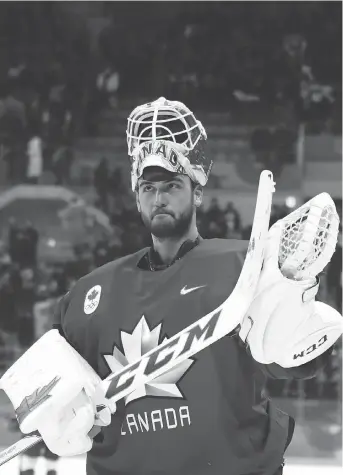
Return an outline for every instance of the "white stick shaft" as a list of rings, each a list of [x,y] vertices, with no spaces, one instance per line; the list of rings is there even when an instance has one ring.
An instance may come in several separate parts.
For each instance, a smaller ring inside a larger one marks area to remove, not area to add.
[[[32,435],[23,438],[12,445],[0,453],[0,466],[6,463],[35,445],[43,439],[38,435]]]

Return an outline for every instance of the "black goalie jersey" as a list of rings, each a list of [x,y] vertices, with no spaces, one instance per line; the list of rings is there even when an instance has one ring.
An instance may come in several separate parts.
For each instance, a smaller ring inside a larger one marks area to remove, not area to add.
[[[267,376],[285,378],[292,376],[292,370],[286,370],[276,365],[266,366],[256,363],[237,336],[227,336],[164,375],[131,393],[119,406],[110,426],[103,429],[101,438],[97,438],[87,456],[87,475],[94,475],[200,475],[204,474],[227,475],[273,475],[282,463],[284,452],[293,432],[293,421],[262,394]],[[202,241],[182,258],[166,269],[155,272],[141,269],[137,265],[147,249],[103,266],[80,280],[61,302],[59,309],[62,329],[67,340],[92,366],[102,378],[121,368],[218,307],[233,290],[240,272],[247,243],[215,239]],[[297,378],[315,375],[316,364],[295,368]]]

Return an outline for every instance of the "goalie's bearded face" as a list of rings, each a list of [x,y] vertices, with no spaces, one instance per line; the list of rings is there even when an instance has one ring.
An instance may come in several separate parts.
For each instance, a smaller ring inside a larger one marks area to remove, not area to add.
[[[153,236],[160,238],[178,238],[184,236],[189,230],[195,215],[194,192],[194,188],[189,176],[169,172],[160,167],[147,167],[138,182],[138,187],[136,192],[137,206],[142,218],[144,224]]]

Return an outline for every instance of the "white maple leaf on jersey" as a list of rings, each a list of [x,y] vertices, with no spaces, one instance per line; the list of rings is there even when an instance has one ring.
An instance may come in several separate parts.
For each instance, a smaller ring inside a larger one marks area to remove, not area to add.
[[[121,331],[121,338],[124,354],[114,345],[113,355],[103,355],[112,372],[117,372],[127,365],[134,362],[148,352],[159,345],[159,343],[163,343],[169,339],[164,337],[163,341],[159,342],[161,329],[162,325],[160,324],[151,330],[143,314],[141,319],[131,334]],[[125,403],[147,396],[172,397],[182,398],[183,396],[176,384],[195,361],[191,359],[187,359],[166,373],[139,387],[125,398]]]

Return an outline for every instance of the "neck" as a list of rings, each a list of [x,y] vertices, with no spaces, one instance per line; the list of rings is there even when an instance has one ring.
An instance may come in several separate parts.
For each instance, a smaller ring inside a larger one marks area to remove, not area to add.
[[[152,236],[154,250],[158,253],[161,259],[164,264],[170,264],[173,260],[177,254],[181,246],[185,241],[189,240],[194,241],[198,235],[198,231],[196,226],[192,226],[190,230],[184,235],[180,237],[170,238],[159,238]]]

